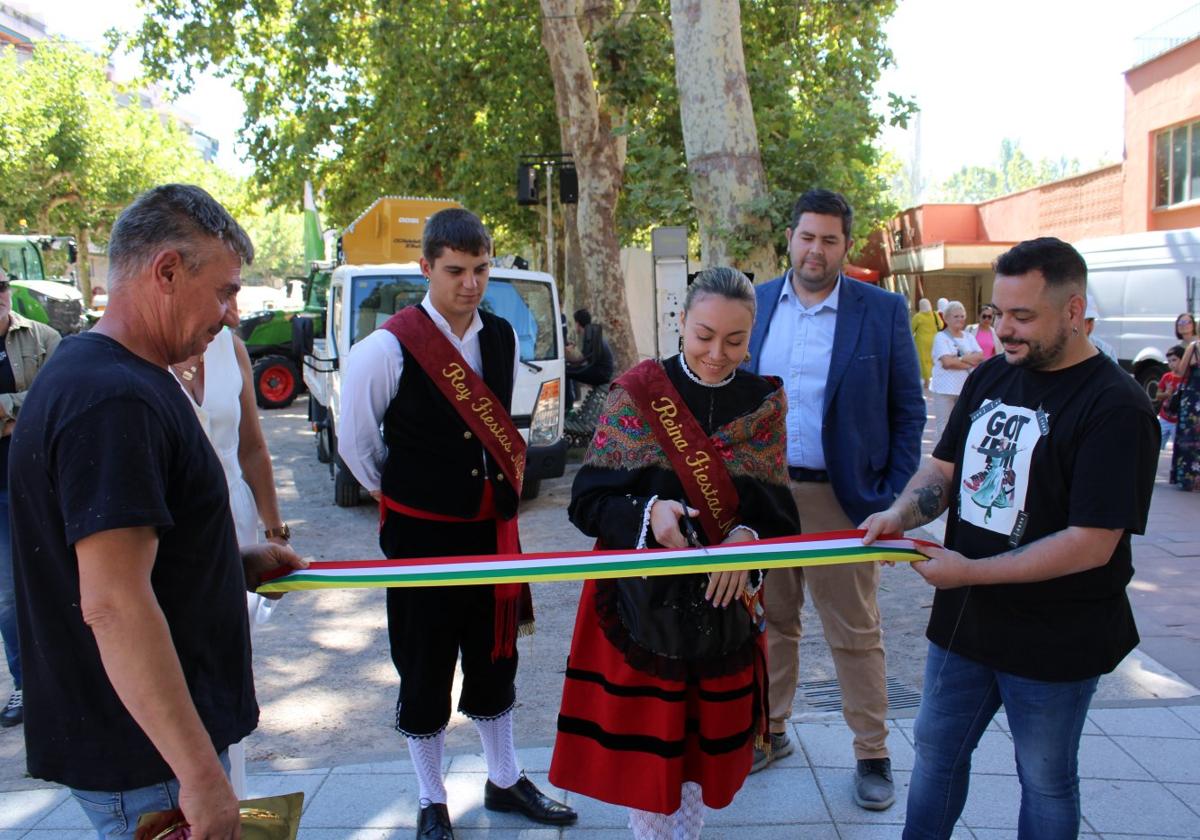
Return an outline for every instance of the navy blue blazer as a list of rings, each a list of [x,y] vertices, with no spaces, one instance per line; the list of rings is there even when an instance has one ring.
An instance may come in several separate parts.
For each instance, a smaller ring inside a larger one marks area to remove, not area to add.
[[[916,351],[910,328],[908,309],[903,297],[842,275],[833,347],[824,398],[822,433],[824,455],[833,490],[847,516],[857,525],[870,514],[887,508],[917,470],[926,412]],[[756,286],[757,313],[750,340],[751,359],[747,366],[757,374],[763,345],[786,275]]]

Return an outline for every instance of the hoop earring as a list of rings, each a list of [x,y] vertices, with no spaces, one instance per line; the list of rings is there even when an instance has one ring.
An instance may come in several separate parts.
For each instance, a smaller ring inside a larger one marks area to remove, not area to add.
[[[1073,327],[1073,333],[1076,337],[1077,336],[1079,335],[1079,331],[1078,327]]]
[[[752,355],[748,350],[742,363],[743,364],[749,364],[752,359]]]

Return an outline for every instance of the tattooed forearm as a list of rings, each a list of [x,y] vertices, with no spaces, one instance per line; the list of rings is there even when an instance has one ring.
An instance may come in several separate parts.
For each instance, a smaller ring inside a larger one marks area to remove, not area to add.
[[[945,506],[944,495],[944,486],[937,484],[918,489],[916,505],[920,513],[927,521],[935,518],[941,513]]]
[[[937,518],[946,507],[946,488],[944,484],[936,481],[920,487],[910,488],[906,491],[907,503],[904,509],[905,515],[905,528],[910,529],[927,523]]]

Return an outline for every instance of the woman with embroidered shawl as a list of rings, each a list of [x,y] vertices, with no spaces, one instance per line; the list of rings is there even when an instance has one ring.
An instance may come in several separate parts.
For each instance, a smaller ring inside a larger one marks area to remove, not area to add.
[[[550,779],[557,786],[631,809],[630,822],[635,838],[699,838],[705,806],[721,809],[730,803],[750,770],[753,749],[765,732],[766,674],[759,571],[586,581],[582,591],[566,675]],[[713,268],[700,273],[689,288],[682,317],[682,353],[663,362],[645,361],[615,381],[573,489],[570,520],[605,549],[630,549],[730,543],[799,533],[799,518],[787,486],[784,390],[779,382],[742,371],[756,304],[751,281],[731,268]]]

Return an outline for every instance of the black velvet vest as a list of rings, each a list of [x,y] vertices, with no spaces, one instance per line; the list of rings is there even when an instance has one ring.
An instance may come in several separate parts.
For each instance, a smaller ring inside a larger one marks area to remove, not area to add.
[[[499,467],[457,412],[402,344],[404,363],[398,389],[383,418],[383,437],[389,452],[382,472],[381,489],[386,496],[402,504],[431,513],[467,518],[478,514],[485,480],[491,480],[497,509],[505,520],[515,516],[519,500],[509,481],[503,478]],[[482,378],[507,411],[511,413],[515,337],[509,322],[481,310],[482,329],[479,334],[482,362]]]

